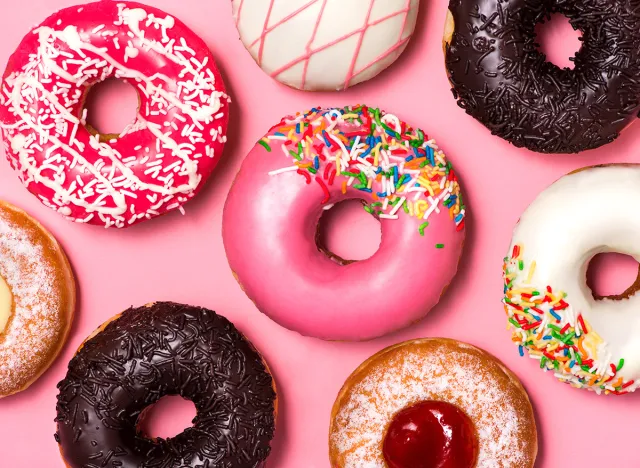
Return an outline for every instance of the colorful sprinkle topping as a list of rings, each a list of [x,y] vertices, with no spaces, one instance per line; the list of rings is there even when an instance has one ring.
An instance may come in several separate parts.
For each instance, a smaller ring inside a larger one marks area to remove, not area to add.
[[[504,258],[503,277],[505,282],[503,303],[508,319],[508,327],[513,333],[512,339],[519,347],[519,354],[524,357],[524,348],[528,351],[530,357],[540,361],[540,368],[553,371],[555,376],[561,381],[577,388],[585,388],[600,393],[626,394],[634,391],[638,385],[632,380],[627,380],[619,374],[624,365],[624,359],[620,359],[618,363],[611,362],[611,355],[606,348],[606,344],[579,311],[575,311],[567,299],[567,294],[560,291],[554,291],[551,286],[541,289],[530,284],[536,267],[535,260],[528,264],[522,259],[523,246],[515,245],[510,257]]]
[[[342,194],[354,189],[362,193],[363,198],[371,202],[365,205],[365,211],[381,219],[397,219],[403,213],[418,219],[417,228],[421,236],[429,225],[428,220],[432,213],[447,210],[458,231],[464,228],[465,209],[458,181],[453,169],[436,143],[419,129],[413,129],[393,115],[365,106],[357,106],[340,109],[327,109],[315,108],[306,113],[283,119],[260,143],[268,151],[273,151],[273,140],[279,140],[284,154],[293,165],[269,173],[275,175],[290,171],[297,172],[310,185],[313,180],[323,193],[322,205],[328,203],[331,197],[331,187],[335,186]]]

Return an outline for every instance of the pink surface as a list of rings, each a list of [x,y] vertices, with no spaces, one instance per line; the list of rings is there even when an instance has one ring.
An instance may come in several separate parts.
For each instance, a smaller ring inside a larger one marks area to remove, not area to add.
[[[625,131],[622,137],[611,145],[576,156],[544,156],[517,149],[496,138],[457,107],[448,89],[440,41],[447,0],[423,2],[415,39],[398,63],[373,81],[340,94],[309,94],[286,89],[262,73],[238,40],[227,0],[159,0],[149,2],[178,16],[209,43],[234,98],[228,144],[222,161],[201,195],[186,205],[187,217],[174,213],[123,231],[75,225],[47,209],[23,188],[5,160],[0,161],[0,197],[23,207],[49,227],[65,247],[77,274],[80,293],[78,315],[68,344],[56,364],[29,391],[0,401],[1,466],[17,467],[63,467],[53,438],[56,384],[63,376],[70,356],[87,334],[103,321],[127,307],[155,300],[183,301],[213,308],[230,318],[259,347],[271,364],[280,388],[281,414],[270,466],[277,468],[326,468],[329,415],[335,395],[350,372],[368,356],[386,346],[406,339],[428,336],[446,336],[471,342],[497,355],[520,376],[531,396],[539,424],[541,447],[537,467],[580,466],[640,466],[640,454],[636,448],[635,425],[640,415],[640,393],[619,397],[605,397],[563,386],[537,368],[534,360],[520,358],[505,329],[505,317],[501,305],[501,264],[519,215],[538,192],[566,172],[585,165],[610,162],[640,162],[640,123]],[[227,265],[221,239],[221,215],[225,196],[243,158],[270,126],[286,114],[317,105],[330,106],[357,102],[384,107],[435,136],[458,170],[469,202],[467,241],[460,272],[447,295],[424,321],[402,332],[367,343],[326,343],[289,332],[258,312],[236,284]],[[19,2],[0,0],[0,61],[3,65],[26,31],[54,10],[72,3],[65,0],[34,0]]]

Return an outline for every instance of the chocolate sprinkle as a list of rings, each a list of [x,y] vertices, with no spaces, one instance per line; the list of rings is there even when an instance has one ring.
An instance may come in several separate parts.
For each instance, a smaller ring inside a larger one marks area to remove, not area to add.
[[[272,378],[258,352],[227,319],[210,310],[168,302],[162,302],[135,309],[131,308],[106,326],[104,330],[86,342],[70,363],[67,375],[58,385],[57,421],[58,429],[56,436],[67,464],[72,468],[120,467],[125,468],[174,468],[183,467],[206,468],[245,468],[262,466],[270,451],[270,443],[275,431],[274,413],[276,396]],[[166,395],[179,395],[195,404],[197,413],[192,426],[175,437],[167,439],[147,439],[137,429],[138,420],[143,411]]]
[[[450,43],[445,45],[446,67],[458,105],[497,135],[520,147],[544,153],[573,153],[598,147],[616,139],[622,129],[631,123],[640,110],[640,0],[479,0],[473,1],[451,0],[449,8],[454,20],[454,31]],[[549,19],[551,13],[560,13],[568,18],[573,28],[582,32],[582,46],[574,58],[575,69],[562,69],[546,60],[546,56],[537,49],[534,26]]]

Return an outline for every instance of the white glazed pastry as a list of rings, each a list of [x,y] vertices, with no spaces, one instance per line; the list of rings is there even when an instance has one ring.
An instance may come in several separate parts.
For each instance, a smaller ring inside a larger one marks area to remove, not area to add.
[[[617,394],[632,392],[640,385],[640,321],[640,298],[635,292],[637,286],[632,287],[624,295],[596,300],[586,282],[586,272],[590,259],[598,253],[615,252],[627,254],[640,261],[640,217],[631,215],[628,208],[640,206],[640,165],[609,165],[582,169],[563,177],[540,194],[524,213],[514,231],[512,243],[504,265],[505,292],[504,305],[513,334],[513,341],[519,345],[521,355],[527,350],[530,357],[540,361],[540,368],[552,371],[557,378],[578,388],[587,388],[598,393]]]
[[[242,41],[261,68],[273,78],[291,87],[304,90],[340,90],[373,78],[389,66],[402,54],[414,31],[420,0],[232,0],[233,15]]]

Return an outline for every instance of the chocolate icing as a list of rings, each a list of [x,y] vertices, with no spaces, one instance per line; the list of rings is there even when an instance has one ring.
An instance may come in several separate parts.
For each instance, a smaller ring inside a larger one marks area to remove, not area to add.
[[[458,104],[497,135],[517,146],[544,153],[572,153],[601,146],[614,140],[634,118],[640,108],[640,0],[569,0],[565,1],[539,0],[451,0],[449,8],[454,20],[454,32],[449,44],[445,44],[446,66]],[[546,56],[536,48],[534,26],[545,21],[551,13],[560,13],[568,17],[573,28],[582,31],[582,46],[574,58],[575,69],[561,68],[546,61]]]
[[[171,468],[185,467],[216,468],[260,467],[270,452],[270,443],[275,431],[274,408],[276,396],[271,376],[258,352],[228,320],[207,309],[165,302],[126,311],[98,334],[87,341],[70,363],[67,375],[58,385],[57,421],[58,429],[56,436],[67,464],[72,468],[122,467]],[[141,412],[166,395],[179,395],[194,402],[197,412],[192,426],[174,438],[151,440],[139,433],[136,427]]]

